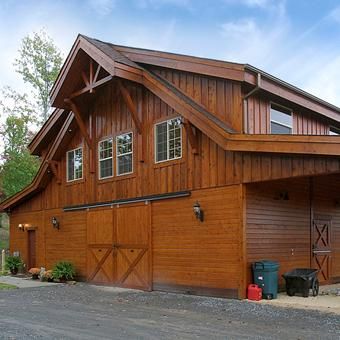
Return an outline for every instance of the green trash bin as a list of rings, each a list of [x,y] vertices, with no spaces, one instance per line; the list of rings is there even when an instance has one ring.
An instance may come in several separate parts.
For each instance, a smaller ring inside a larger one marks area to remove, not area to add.
[[[261,261],[255,262],[252,264],[254,283],[258,285],[262,290],[262,297],[265,299],[273,299],[277,298],[278,290],[278,274],[279,266],[278,262],[267,260],[263,260]]]

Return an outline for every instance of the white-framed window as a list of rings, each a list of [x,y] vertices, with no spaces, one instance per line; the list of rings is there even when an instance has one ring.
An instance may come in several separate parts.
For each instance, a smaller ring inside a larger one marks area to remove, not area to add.
[[[116,168],[117,176],[133,173],[133,132],[128,132],[130,133],[125,133],[116,137]]]
[[[330,126],[329,133],[329,135],[340,135],[340,129],[333,126]]]
[[[83,152],[82,147],[68,151],[67,154],[67,160],[66,164],[67,180],[69,182],[81,179],[83,178]]]
[[[103,140],[98,143],[98,149],[99,175],[99,179],[103,179],[112,177],[113,175],[113,141],[112,137],[107,139]]]
[[[159,123],[155,124],[155,162],[157,163],[169,160],[178,159],[182,157],[182,133],[181,118],[175,118]]]
[[[292,112],[288,109],[282,107],[278,105],[272,104],[271,103],[270,114],[270,124],[271,134],[291,134],[292,132],[293,123],[292,116]]]

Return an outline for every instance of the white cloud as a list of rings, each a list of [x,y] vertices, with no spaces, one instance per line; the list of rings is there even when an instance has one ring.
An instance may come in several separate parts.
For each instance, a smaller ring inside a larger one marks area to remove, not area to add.
[[[257,33],[258,29],[257,25],[253,19],[248,18],[246,19],[241,19],[237,21],[231,21],[224,24],[222,24],[223,32],[224,35],[234,37],[239,39],[242,34],[250,34],[252,35]]]
[[[221,35],[224,39],[224,59],[239,62],[250,63],[325,100],[336,105],[340,106],[340,82],[340,51],[332,42],[320,41],[314,38],[320,28],[321,30],[329,18],[340,21],[340,6],[321,18],[311,26],[298,34],[294,32],[287,15],[281,9],[279,17],[265,21],[248,18],[226,22],[221,27]]]
[[[221,47],[225,49],[225,58],[238,62],[247,62],[265,68],[273,63],[277,62],[278,53],[282,48],[281,43],[287,33],[290,25],[286,22],[284,23],[279,20],[277,25],[272,24],[260,26],[255,20],[250,18],[234,21],[230,21],[223,24],[221,34],[224,39],[225,44]]]
[[[130,46],[153,49],[158,50],[168,51],[174,49],[179,39],[178,34],[177,27],[177,23],[175,19],[171,20],[165,21],[160,22],[156,22],[156,21],[147,27],[144,25],[137,24],[129,26],[124,28],[124,35],[119,37],[119,44]],[[160,26],[162,31],[161,37],[159,34]]]
[[[114,8],[116,4],[116,1],[114,0],[87,0],[88,3],[91,7],[93,9],[100,15],[105,16],[110,14]]]
[[[285,8],[286,0],[224,0],[224,2],[228,4],[246,6],[252,8],[258,8],[266,10],[279,9],[281,10]]]
[[[251,7],[260,7],[265,8],[271,5],[272,1],[270,0],[244,0],[240,2],[242,2]]]
[[[332,19],[333,20],[338,23],[340,23],[340,6],[335,7],[333,10],[331,10],[328,16],[328,18]]]
[[[138,7],[143,8],[153,7],[154,8],[159,8],[165,5],[177,6],[178,7],[191,8],[192,0],[135,0],[135,4],[136,3]]]

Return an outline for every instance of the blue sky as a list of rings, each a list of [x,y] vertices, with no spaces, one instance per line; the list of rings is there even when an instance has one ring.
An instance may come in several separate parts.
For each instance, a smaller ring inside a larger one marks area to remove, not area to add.
[[[246,62],[262,69],[339,106],[340,105],[340,2],[327,0],[215,0],[208,1],[192,0],[46,0],[0,0],[0,87],[8,84],[18,89],[25,90],[24,86],[12,65],[22,38],[29,33],[44,28],[66,56],[78,33],[119,44],[129,45],[239,62]]]

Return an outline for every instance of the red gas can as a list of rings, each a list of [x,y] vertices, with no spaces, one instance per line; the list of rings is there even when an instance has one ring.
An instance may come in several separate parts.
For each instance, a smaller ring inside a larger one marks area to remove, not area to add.
[[[262,288],[258,287],[258,285],[254,284],[250,284],[248,287],[248,293],[247,295],[249,300],[253,300],[258,301],[262,299]]]

